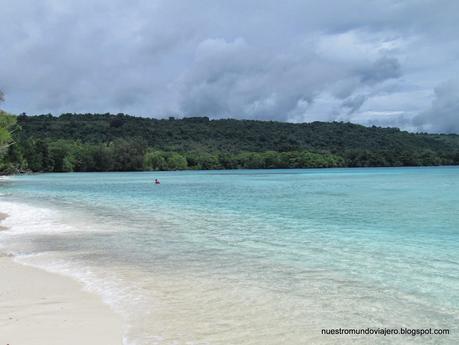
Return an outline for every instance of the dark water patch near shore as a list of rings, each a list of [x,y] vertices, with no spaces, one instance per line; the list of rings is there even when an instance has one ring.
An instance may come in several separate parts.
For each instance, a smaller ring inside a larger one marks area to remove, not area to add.
[[[3,231],[7,229],[8,228],[2,225],[1,224],[2,221],[8,217],[8,215],[4,213],[1,213],[0,211],[0,231]]]

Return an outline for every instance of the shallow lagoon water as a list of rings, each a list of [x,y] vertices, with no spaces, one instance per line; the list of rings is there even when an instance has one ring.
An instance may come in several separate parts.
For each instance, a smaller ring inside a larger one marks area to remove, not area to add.
[[[14,177],[1,185],[0,210],[11,214],[5,222],[11,229],[0,234],[0,248],[15,254],[19,261],[69,275],[84,282],[88,289],[100,294],[125,320],[125,344],[408,344],[458,344],[459,304],[459,167],[435,167],[431,168],[388,168],[265,170],[46,174]],[[426,336],[421,339],[409,336],[321,336],[321,329],[338,327],[361,328],[371,327],[448,328],[452,333],[447,336]],[[161,185],[153,185],[153,178],[161,179]]]

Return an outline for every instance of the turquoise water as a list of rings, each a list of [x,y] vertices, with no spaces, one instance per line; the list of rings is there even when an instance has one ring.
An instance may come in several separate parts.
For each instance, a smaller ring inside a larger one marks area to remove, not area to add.
[[[459,344],[459,169],[454,167],[429,168],[387,168],[130,173],[88,173],[46,174],[15,177],[0,184],[0,210],[11,214],[5,223],[11,229],[0,233],[0,249],[14,253],[19,261],[69,275],[84,282],[88,289],[100,294],[125,320],[125,344],[420,344]],[[435,328],[450,328],[451,335],[422,336],[341,336],[321,335],[321,329],[338,327]],[[161,179],[161,185],[152,184],[154,178]]]

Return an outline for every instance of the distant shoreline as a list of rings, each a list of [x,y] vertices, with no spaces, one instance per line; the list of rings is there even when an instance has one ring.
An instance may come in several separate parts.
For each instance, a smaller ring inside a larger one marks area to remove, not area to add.
[[[264,171],[279,170],[293,171],[304,170],[321,170],[344,169],[354,170],[355,169],[395,169],[404,168],[408,169],[427,168],[454,168],[459,167],[459,164],[451,165],[430,165],[408,166],[378,166],[356,167],[316,167],[294,168],[246,168],[224,169],[192,169],[170,170],[121,170],[99,171],[64,171],[66,172],[59,171],[55,172],[45,171],[25,171],[18,173],[4,174],[0,173],[0,183],[8,180],[8,178],[16,176],[24,176],[31,175],[29,176],[44,174],[58,174],[79,173],[156,173],[179,172],[211,172],[234,171],[253,171],[260,170]]]
[[[98,171],[59,171],[55,172],[45,171],[25,171],[18,173],[4,174],[0,176],[0,182],[7,179],[12,176],[33,175],[57,173],[55,174],[80,173],[154,173],[177,172],[205,172],[236,171],[243,171],[266,170],[317,170],[340,169],[375,169],[410,168],[414,169],[419,168],[445,168],[450,167],[452,168],[459,167],[459,164],[450,165],[428,165],[406,166],[375,166],[357,167],[353,166],[333,167],[314,167],[292,168],[245,168],[223,169],[192,169],[170,170],[120,170]]]

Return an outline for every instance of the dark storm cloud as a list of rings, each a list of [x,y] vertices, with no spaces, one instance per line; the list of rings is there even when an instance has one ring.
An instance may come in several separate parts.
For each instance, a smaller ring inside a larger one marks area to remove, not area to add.
[[[457,130],[457,126],[427,125],[427,110],[434,97],[433,87],[448,79],[459,67],[458,22],[459,2],[454,1],[340,0],[323,2],[311,1],[214,1],[136,0],[128,2],[117,0],[42,1],[22,0],[0,0],[2,29],[0,33],[0,87],[6,95],[5,107],[14,112],[124,112],[148,116],[199,115],[297,121],[322,120],[347,120],[364,123],[406,123],[406,119],[418,115],[417,122],[424,118],[422,127],[431,130]]]
[[[253,118],[288,120],[292,117],[301,116],[308,105],[312,103],[317,95],[334,87],[339,87],[339,83],[345,83],[345,94],[340,94],[347,98],[356,90],[400,76],[400,68],[397,59],[383,57],[369,58],[365,61],[341,61],[341,57],[331,55],[327,52],[317,52],[315,46],[321,42],[290,48],[288,52],[264,51],[239,38],[231,43],[221,39],[212,39],[201,42],[196,51],[194,61],[185,75],[182,85],[181,97],[179,103],[183,113],[191,115],[204,115],[211,114],[218,117],[236,116],[240,114]],[[343,107],[347,107],[354,101],[353,110],[358,110],[354,102],[360,102],[359,108],[365,100],[364,95],[345,100]]]
[[[356,95],[355,97],[349,98],[344,101],[342,105],[342,107],[347,108],[349,109],[348,114],[349,115],[354,113],[361,108],[361,107],[368,97],[364,95]]]
[[[371,68],[367,70],[362,70],[362,80],[367,83],[376,83],[384,81],[391,78],[397,78],[401,76],[401,69],[399,61],[395,58],[384,57],[379,58],[373,62]]]
[[[420,129],[432,132],[455,133],[459,133],[459,80],[451,80],[440,85],[435,90],[435,97],[430,108],[424,112],[416,116],[413,120],[414,125],[419,127]]]

